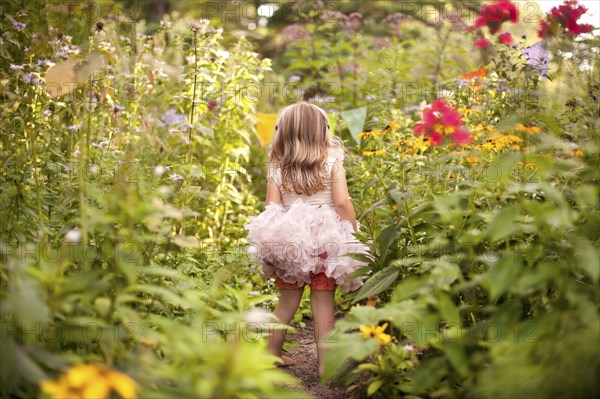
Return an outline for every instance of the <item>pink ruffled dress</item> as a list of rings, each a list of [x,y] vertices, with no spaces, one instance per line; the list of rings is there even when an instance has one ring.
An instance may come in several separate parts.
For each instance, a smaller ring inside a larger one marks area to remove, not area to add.
[[[264,274],[268,278],[277,276],[286,283],[303,285],[311,282],[310,274],[324,273],[327,277],[333,279],[343,292],[354,291],[363,284],[364,276],[348,280],[348,276],[367,264],[346,255],[350,253],[368,254],[368,247],[354,237],[352,223],[341,219],[335,210],[330,182],[326,184],[326,189],[309,196],[282,190],[281,171],[275,168],[270,171],[269,175],[280,188],[282,204],[268,204],[265,210],[256,217],[249,217],[250,221],[244,226],[248,231],[247,241],[256,251],[256,258],[261,263]],[[342,149],[329,149],[327,162],[329,174],[336,159],[343,161],[344,154]]]

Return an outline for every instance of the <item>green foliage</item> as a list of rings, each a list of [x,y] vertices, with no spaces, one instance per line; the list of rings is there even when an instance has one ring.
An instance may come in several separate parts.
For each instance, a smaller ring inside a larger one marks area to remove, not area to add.
[[[0,368],[1,397],[35,397],[40,383],[79,363],[100,362],[121,370],[133,377],[142,387],[142,396],[256,397],[292,395],[293,379],[272,366],[275,358],[267,354],[264,343],[265,331],[252,331],[248,311],[274,298],[263,294],[248,282],[249,271],[241,240],[247,216],[254,212],[258,201],[250,187],[254,174],[250,156],[255,139],[255,107],[246,97],[231,95],[236,86],[258,84],[269,69],[269,60],[260,60],[243,38],[230,48],[222,47],[220,31],[204,24],[187,25],[191,21],[180,20],[172,24],[165,23],[155,36],[145,36],[143,23],[128,21],[132,30],[123,31],[118,24],[107,23],[89,37],[76,23],[58,27],[46,27],[42,33],[52,38],[48,47],[34,47],[26,42],[35,33],[28,29],[4,36],[21,35],[3,46],[2,61],[14,67],[2,69],[8,82],[3,87],[0,112],[5,123],[0,141],[4,169],[0,178],[3,228],[0,237],[1,260],[0,281],[2,332],[2,363],[15,365]],[[93,52],[100,54],[104,62],[88,83],[71,94],[52,99],[40,82],[50,65],[84,57]],[[34,6],[18,18],[29,27],[43,17]],[[11,24],[11,14],[2,16],[3,29]],[[23,56],[22,46],[27,43],[30,51]]]
[[[465,148],[431,147],[413,135],[411,127],[415,117],[410,112],[384,111],[373,131],[363,134],[355,156],[348,157],[347,167],[354,200],[369,206],[362,209],[363,237],[370,242],[377,258],[372,265],[372,275],[354,297],[355,302],[380,295],[379,307],[369,311],[373,319],[357,319],[352,310],[338,326],[347,333],[329,347],[337,363],[349,358],[349,353],[363,353],[355,328],[389,321],[396,343],[381,354],[374,348],[357,358],[348,359],[333,380],[339,384],[350,384],[363,372],[370,382],[362,388],[370,395],[388,397],[408,394],[417,397],[514,397],[558,395],[580,397],[598,396],[598,386],[592,376],[599,366],[595,342],[600,338],[598,327],[599,289],[597,171],[598,156],[598,113],[594,110],[577,107],[577,121],[567,113],[550,116],[544,107],[555,99],[545,99],[538,94],[546,85],[513,50],[505,49],[488,69],[484,84],[446,93],[463,114],[475,141]],[[408,358],[391,356],[401,345],[413,345],[422,353],[420,366],[397,368]],[[583,76],[582,84],[596,85]],[[347,342],[354,336],[351,351]],[[589,96],[587,100],[597,102],[597,97]]]

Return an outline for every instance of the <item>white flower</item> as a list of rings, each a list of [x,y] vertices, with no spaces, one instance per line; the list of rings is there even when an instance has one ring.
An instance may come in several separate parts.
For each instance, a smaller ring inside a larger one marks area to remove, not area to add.
[[[229,57],[230,53],[227,51],[221,50],[217,50],[215,53],[218,57],[226,59]]]
[[[159,166],[156,166],[153,173],[154,173],[154,175],[158,177],[159,176],[163,175],[167,170],[167,168],[161,165],[157,165]]]
[[[80,230],[78,229],[72,229],[66,233],[64,239],[66,243],[79,243],[81,240],[82,235]]]
[[[403,349],[406,351],[411,352],[415,349],[414,348],[411,344],[407,344],[403,346]]]
[[[89,170],[91,175],[97,175],[97,174],[99,170],[97,166],[96,165],[92,165]]]

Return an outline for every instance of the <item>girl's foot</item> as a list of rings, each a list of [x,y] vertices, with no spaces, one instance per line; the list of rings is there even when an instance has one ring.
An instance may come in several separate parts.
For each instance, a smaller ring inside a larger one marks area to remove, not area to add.
[[[283,367],[292,366],[297,364],[297,361],[289,357],[285,356],[281,356],[282,362],[277,362],[276,364],[281,367]]]

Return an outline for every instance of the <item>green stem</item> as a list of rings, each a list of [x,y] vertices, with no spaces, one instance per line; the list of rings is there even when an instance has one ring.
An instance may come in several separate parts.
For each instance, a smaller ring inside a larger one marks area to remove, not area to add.
[[[190,164],[189,163],[191,159],[191,143],[193,126],[194,120],[195,104],[196,100],[197,78],[198,72],[197,67],[198,63],[197,48],[197,32],[195,29],[193,32],[194,62],[194,75],[193,88],[191,110],[190,121],[190,125],[188,136],[188,152],[186,156],[186,163]]]

